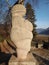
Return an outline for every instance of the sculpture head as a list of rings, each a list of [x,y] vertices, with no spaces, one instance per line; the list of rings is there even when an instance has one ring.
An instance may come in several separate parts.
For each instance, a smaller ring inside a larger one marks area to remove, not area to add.
[[[13,7],[11,13],[12,11],[12,16],[18,15],[19,16],[24,16],[26,13],[26,9],[23,5],[19,4],[18,4]]]

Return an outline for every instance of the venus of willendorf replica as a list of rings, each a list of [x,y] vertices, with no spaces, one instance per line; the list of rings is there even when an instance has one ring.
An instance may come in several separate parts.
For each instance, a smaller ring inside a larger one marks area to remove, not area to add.
[[[11,11],[12,13],[12,27],[10,37],[11,35],[11,40],[13,41],[17,48],[16,50],[17,54],[18,57],[16,58],[21,59],[26,59],[27,55],[30,50],[31,46],[31,41],[33,37],[32,30],[33,30],[33,26],[31,22],[24,18],[26,17],[24,17],[26,13],[26,9],[22,4],[18,4],[14,6]]]

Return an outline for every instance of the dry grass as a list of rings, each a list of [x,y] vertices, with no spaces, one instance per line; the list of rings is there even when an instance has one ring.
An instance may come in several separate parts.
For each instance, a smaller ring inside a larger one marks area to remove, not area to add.
[[[36,38],[36,40],[38,40],[42,41],[43,40],[47,42],[49,41],[49,35],[37,35]]]

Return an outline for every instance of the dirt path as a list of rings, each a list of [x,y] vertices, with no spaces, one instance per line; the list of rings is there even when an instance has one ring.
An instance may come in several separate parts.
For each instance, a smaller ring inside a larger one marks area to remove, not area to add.
[[[49,65],[49,50],[41,49],[36,49],[32,50],[32,53],[39,63],[39,65]]]

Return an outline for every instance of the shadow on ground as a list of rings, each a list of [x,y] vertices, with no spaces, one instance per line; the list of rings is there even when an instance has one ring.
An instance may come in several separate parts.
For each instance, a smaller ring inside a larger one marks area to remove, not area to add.
[[[11,56],[11,54],[6,54],[2,52],[0,52],[0,65],[2,65],[3,62],[3,65],[8,65],[9,60]]]
[[[33,53],[33,55],[37,60],[39,64],[40,65],[49,65],[49,60],[47,60]]]

